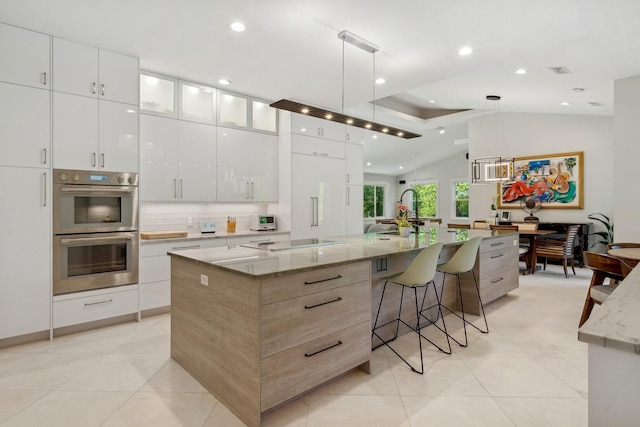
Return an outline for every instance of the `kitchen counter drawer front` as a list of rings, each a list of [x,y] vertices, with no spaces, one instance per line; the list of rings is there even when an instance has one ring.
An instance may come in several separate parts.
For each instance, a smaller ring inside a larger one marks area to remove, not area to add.
[[[483,253],[498,250],[503,250],[506,248],[514,247],[517,248],[519,244],[519,239],[518,235],[513,234],[501,237],[496,237],[489,239],[483,239],[480,244],[479,253]]]
[[[370,360],[371,348],[371,338],[370,322],[368,321],[325,336],[261,360],[261,411],[265,411],[337,376]]]
[[[479,284],[482,301],[484,305],[504,295],[508,292],[518,288],[519,282],[519,270],[516,262],[512,267],[503,270],[493,275],[481,277],[479,280]]]
[[[84,323],[138,312],[138,289],[130,289],[122,291],[116,291],[89,296],[81,296],[80,297],[54,301],[53,305],[53,327],[56,328]]]
[[[370,262],[361,262],[336,266],[327,266],[327,267],[289,275],[275,277],[264,280],[261,286],[261,304],[264,305],[287,299],[295,298],[306,295],[346,285],[370,280]]]
[[[502,247],[502,249],[481,253],[479,255],[480,277],[488,277],[510,269],[517,269],[518,261],[518,257],[517,246],[512,246],[508,247]]]
[[[370,320],[370,283],[366,281],[355,284],[327,290],[293,299],[278,302],[261,307],[261,358],[267,357],[300,344],[340,330],[347,326]]]

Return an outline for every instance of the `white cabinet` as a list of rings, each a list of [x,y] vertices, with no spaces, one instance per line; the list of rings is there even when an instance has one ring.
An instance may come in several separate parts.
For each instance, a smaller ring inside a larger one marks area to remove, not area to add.
[[[0,81],[47,89],[51,86],[50,53],[51,36],[0,23]]]
[[[147,113],[168,117],[177,117],[176,97],[178,83],[176,79],[145,71],[140,73],[140,108]]]
[[[180,81],[180,100],[179,119],[184,120],[212,124],[216,124],[216,105],[217,93],[216,89],[209,87],[182,81]]]
[[[50,91],[23,86],[0,82],[0,166],[13,166],[47,168],[51,166],[50,133]]]
[[[291,150],[293,153],[313,155],[314,156],[327,157],[343,159],[345,158],[345,143],[337,141],[327,140],[317,137],[313,137],[305,135],[293,135],[291,142]]]
[[[3,186],[3,204],[5,208],[0,210],[0,222],[5,225],[0,245],[0,339],[48,330],[50,325],[51,277],[51,199],[50,176],[46,170],[32,168],[0,167],[0,181]]]
[[[345,186],[344,179],[345,161],[341,159],[328,158],[304,155],[294,153],[291,157],[292,167],[291,198],[291,213],[292,219],[291,238],[295,239],[341,235],[345,235]]]
[[[55,91],[138,105],[138,72],[138,59],[58,38],[53,38],[53,66],[54,78],[53,87]]]
[[[219,94],[218,111],[218,125],[240,127],[246,128],[248,121],[248,105],[249,101],[247,97],[222,92]]]
[[[140,201],[216,201],[216,126],[147,115],[140,115],[141,159]]]
[[[345,140],[347,143],[358,144],[362,144],[364,139],[364,129],[352,126],[345,126]]]
[[[218,164],[217,168],[218,180],[218,201],[239,201],[266,202],[278,200],[278,140],[276,136],[226,128],[218,128]]]
[[[138,285],[127,285],[90,291],[61,295],[54,297],[53,308],[53,328],[58,328],[106,319],[129,314],[135,314],[139,312],[139,298]]]
[[[344,142],[346,139],[346,134],[345,125],[343,124],[313,117],[302,114],[293,113],[291,116],[292,133],[317,137],[325,139]]]
[[[53,137],[54,151],[53,166],[58,169],[71,169],[137,172],[138,168],[138,113],[137,106],[95,99],[62,93],[53,92]]]
[[[347,185],[346,189],[347,193],[346,198],[346,234],[362,234],[364,228],[363,205],[363,185]]]
[[[363,156],[363,144],[345,144],[346,156],[346,183],[349,185],[363,185],[364,182],[363,177],[364,173]]]

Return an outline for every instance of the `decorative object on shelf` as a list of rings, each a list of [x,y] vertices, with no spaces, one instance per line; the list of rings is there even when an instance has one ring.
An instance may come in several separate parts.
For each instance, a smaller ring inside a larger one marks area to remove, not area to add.
[[[505,181],[512,179],[514,171],[514,158],[499,156],[489,156],[485,157],[480,157],[472,160],[471,167],[472,184],[491,184],[496,182]],[[494,101],[493,106],[493,114],[494,122],[493,129],[495,133],[495,140],[494,145],[500,144],[505,146],[501,125],[499,102],[502,98],[497,95],[486,95],[485,110],[488,101]],[[485,123],[485,116],[483,116],[480,125],[480,131],[483,130]]]
[[[583,165],[583,152],[569,152],[563,153],[515,158],[515,174],[513,178],[499,183],[500,191],[499,208],[516,208],[521,206],[521,200],[530,198],[547,208],[583,209],[583,176],[584,172]]]
[[[533,197],[529,196],[520,200],[520,207],[524,212],[530,214],[524,218],[524,222],[539,222],[539,218],[535,217],[533,214],[541,209],[542,205],[540,201],[536,200]]]
[[[600,239],[595,241],[591,246],[592,249],[597,246],[601,249],[604,247],[606,250],[606,245],[610,244],[614,242],[614,227],[612,222],[609,217],[601,213],[592,213],[587,216],[587,218],[600,222],[605,227],[605,231],[597,231],[591,234],[599,237]],[[605,252],[602,249],[601,252]]]
[[[401,236],[408,236],[413,228],[413,225],[408,221],[407,216],[407,209],[405,205],[400,205],[399,209],[402,212],[400,218],[394,220],[398,227]]]
[[[348,31],[344,30],[337,35],[343,42],[342,75],[342,106],[341,113],[334,112],[329,110],[289,100],[283,99],[270,104],[271,107],[345,124],[391,135],[406,139],[416,138],[422,136],[416,133],[377,123],[375,121],[375,54],[379,49],[379,47],[360,37]],[[373,115],[372,120],[365,120],[344,114],[344,45],[345,41],[372,54],[373,64]]]

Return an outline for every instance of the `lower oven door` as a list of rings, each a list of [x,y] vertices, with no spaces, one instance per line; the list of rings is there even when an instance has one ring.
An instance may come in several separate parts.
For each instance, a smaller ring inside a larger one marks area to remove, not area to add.
[[[57,295],[88,290],[132,284],[138,283],[138,232],[119,232],[117,233],[100,233],[54,236],[53,265],[53,294]]]

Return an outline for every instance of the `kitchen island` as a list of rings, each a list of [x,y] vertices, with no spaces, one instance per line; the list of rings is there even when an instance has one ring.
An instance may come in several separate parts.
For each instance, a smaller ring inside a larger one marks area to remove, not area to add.
[[[437,241],[445,242],[440,261],[446,262],[463,242],[475,236],[484,237],[475,267],[484,304],[518,287],[518,234],[513,232],[432,228],[407,237],[375,233],[318,240],[298,248],[288,248],[284,245],[200,249],[171,252],[171,356],[248,426],[259,426],[262,415],[349,370],[359,368],[368,371],[372,345],[371,334],[372,306],[377,307],[384,277],[405,269],[421,249]],[[467,311],[478,311],[479,305],[472,282],[464,282],[462,297]],[[458,305],[454,286],[448,286],[443,301],[452,307]],[[382,312],[383,319],[392,316],[392,310]],[[442,277],[436,277],[436,283],[442,287]]]

